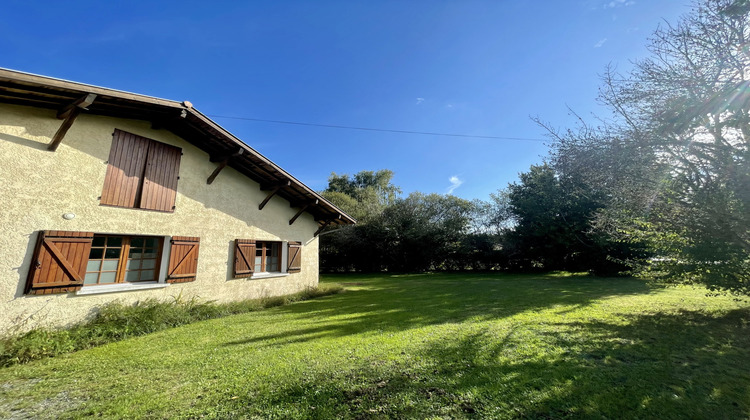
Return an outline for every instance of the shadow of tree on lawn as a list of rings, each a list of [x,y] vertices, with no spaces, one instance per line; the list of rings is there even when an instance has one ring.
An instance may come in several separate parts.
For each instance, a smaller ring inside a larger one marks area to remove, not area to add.
[[[537,335],[538,357],[518,357],[528,339],[511,328],[503,338],[475,331],[456,338],[436,340],[420,350],[416,364],[364,360],[357,365],[344,367],[333,376],[302,377],[299,382],[252,401],[243,398],[226,402],[227,413],[250,415],[258,406],[265,407],[264,415],[282,414],[292,401],[307,418],[404,418],[433,416],[459,418],[747,418],[750,413],[750,309],[745,308],[714,316],[688,310],[677,314],[648,314],[629,317],[627,323],[585,322],[578,321],[548,325]]]
[[[643,281],[623,278],[612,279],[589,277],[560,277],[552,275],[525,275],[521,276],[448,274],[427,274],[395,276],[345,276],[350,280],[363,286],[343,294],[278,308],[282,312],[301,318],[325,321],[310,327],[285,330],[269,335],[255,335],[251,333],[246,338],[226,343],[232,345],[270,341],[275,346],[321,338],[377,332],[402,331],[406,329],[438,324],[464,321],[470,319],[492,319],[508,317],[526,311],[541,310],[556,306],[570,310],[590,304],[594,300],[610,296],[641,295],[652,291]]]

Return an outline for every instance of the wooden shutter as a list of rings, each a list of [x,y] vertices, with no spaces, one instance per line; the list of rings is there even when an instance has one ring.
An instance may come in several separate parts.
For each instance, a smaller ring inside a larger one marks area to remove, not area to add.
[[[26,294],[48,294],[73,292],[81,289],[84,282],[85,273],[94,234],[89,232],[47,231],[39,233],[38,241],[33,256],[25,290]]]
[[[139,208],[170,212],[174,210],[175,201],[181,154],[181,149],[179,148],[155,141],[151,141],[149,146],[144,175],[141,198]]]
[[[301,272],[301,264],[302,260],[301,255],[301,250],[302,246],[301,242],[288,242],[288,263],[287,272]]]
[[[235,246],[234,277],[238,278],[243,277],[248,277],[252,276],[254,272],[256,249],[256,245],[255,240],[239,239],[235,239]]]
[[[174,208],[181,155],[182,149],[139,136],[116,129],[114,133],[100,204],[105,205],[172,212]]]
[[[200,237],[190,237],[174,236],[171,240],[171,246],[168,270],[167,283],[178,283],[195,281],[196,277]]]
[[[141,180],[146,163],[148,148],[150,140],[119,130],[115,130],[109,156],[109,160],[100,203],[106,205],[135,208],[140,199]]]

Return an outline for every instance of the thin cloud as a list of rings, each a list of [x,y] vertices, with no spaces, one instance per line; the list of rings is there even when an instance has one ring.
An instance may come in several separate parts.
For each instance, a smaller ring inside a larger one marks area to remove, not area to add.
[[[605,9],[609,9],[621,7],[627,7],[632,5],[635,4],[635,1],[629,0],[613,0],[603,5],[604,10]]]
[[[420,97],[419,97],[417,98],[416,99],[416,105],[419,105],[425,101],[425,99]]]
[[[461,180],[456,176],[451,176],[449,179],[451,185],[447,190],[447,194],[452,194],[454,190],[463,184],[463,181]]]
[[[603,38],[594,45],[593,48],[599,48],[603,46],[607,41],[607,38]]]

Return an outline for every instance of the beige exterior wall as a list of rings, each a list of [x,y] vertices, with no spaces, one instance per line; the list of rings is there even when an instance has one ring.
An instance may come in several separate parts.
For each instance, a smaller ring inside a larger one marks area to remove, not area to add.
[[[287,294],[318,285],[318,239],[313,237],[317,224],[309,213],[303,213],[291,227],[288,222],[296,211],[283,198],[273,197],[261,212],[257,205],[267,196],[256,183],[227,166],[210,186],[205,181],[217,165],[209,162],[208,154],[166,130],[153,130],[148,122],[81,114],[55,153],[45,148],[62,121],[55,119],[55,111],[19,106],[0,104],[0,296],[0,336],[38,326],[58,327],[77,322],[93,314],[99,305],[116,299],[129,304],[148,298],[169,299],[178,295],[208,300],[227,301]],[[38,232],[45,230],[85,231],[99,233],[175,236],[199,236],[201,240],[196,281],[150,290],[90,295],[65,294],[28,296],[23,293]],[[99,205],[114,128],[180,147],[183,151],[174,213],[108,207]],[[232,278],[233,246],[235,238],[283,241],[302,241],[302,272],[282,277],[263,279],[236,279]],[[73,220],[63,220],[63,213],[75,213]]]

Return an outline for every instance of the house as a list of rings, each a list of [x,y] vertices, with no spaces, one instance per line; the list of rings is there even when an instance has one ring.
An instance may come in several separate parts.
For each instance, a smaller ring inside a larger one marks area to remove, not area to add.
[[[148,298],[169,299],[179,295],[220,302],[293,293],[318,284],[318,233],[329,224],[352,224],[356,221],[193,107],[191,103],[173,101],[14,71],[0,69],[0,223],[0,336],[40,326],[51,327],[70,325],[91,316],[100,305],[116,300],[131,304]]]

